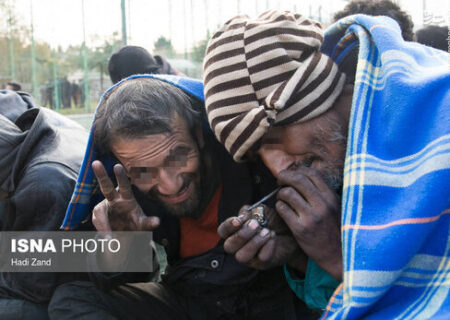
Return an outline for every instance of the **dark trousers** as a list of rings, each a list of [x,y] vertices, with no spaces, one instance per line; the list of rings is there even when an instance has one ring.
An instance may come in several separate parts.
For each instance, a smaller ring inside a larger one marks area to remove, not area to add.
[[[314,319],[306,308],[290,291],[286,290],[272,295],[268,292],[256,293],[240,297],[233,302],[224,294],[222,298],[220,292],[206,296],[197,296],[194,289],[191,295],[187,292],[180,292],[163,283],[140,283],[123,285],[108,292],[103,292],[92,283],[79,281],[61,285],[55,292],[49,306],[49,314],[51,319],[59,320],[70,319],[91,319],[95,320],[112,319],[145,319],[180,320],[195,319],[216,320],[236,319],[281,320]]]

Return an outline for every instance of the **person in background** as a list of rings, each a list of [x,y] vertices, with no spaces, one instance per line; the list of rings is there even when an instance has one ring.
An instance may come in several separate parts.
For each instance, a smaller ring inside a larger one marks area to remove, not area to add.
[[[185,76],[169,64],[165,58],[157,55],[153,56],[144,48],[137,46],[126,46],[117,50],[110,58],[108,64],[108,70],[112,83],[114,84],[127,77],[137,74],[168,74],[170,75]]]
[[[403,11],[399,5],[390,0],[352,0],[345,6],[343,10],[336,12],[333,17],[335,22],[347,16],[358,14],[364,14],[374,16],[387,16],[395,20],[399,25],[402,32],[402,36],[405,41],[414,41],[414,24],[410,15]]]
[[[5,85],[5,90],[17,91],[21,91],[21,85],[19,83],[15,82],[8,82],[6,86]]]
[[[430,25],[416,31],[415,36],[417,42],[425,45],[431,47],[444,51],[449,52],[449,46],[450,37],[449,30],[448,26],[442,26]]]

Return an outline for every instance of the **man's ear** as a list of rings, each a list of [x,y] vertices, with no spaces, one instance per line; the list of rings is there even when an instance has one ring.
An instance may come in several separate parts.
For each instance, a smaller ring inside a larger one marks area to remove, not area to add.
[[[203,149],[205,144],[203,133],[201,125],[200,125],[195,128],[195,138],[199,147],[199,149]]]

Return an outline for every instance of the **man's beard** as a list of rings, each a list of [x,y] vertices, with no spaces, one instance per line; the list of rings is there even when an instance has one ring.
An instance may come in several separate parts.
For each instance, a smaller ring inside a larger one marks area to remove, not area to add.
[[[195,218],[199,216],[200,203],[202,198],[202,190],[201,186],[203,181],[201,173],[182,173],[183,184],[180,190],[190,187],[191,182],[192,184],[192,189],[190,193],[189,198],[184,201],[177,203],[167,203],[158,196],[160,193],[155,189],[150,190],[147,196],[153,200],[157,201],[161,205],[166,209],[169,214],[176,216],[180,218],[186,217],[190,217]]]
[[[324,180],[331,189],[340,195],[342,193],[343,183],[343,175],[344,169],[345,155],[342,159],[325,161],[324,168],[321,173]],[[345,150],[347,141],[345,133],[341,125],[327,116],[326,120],[328,124],[328,128],[319,127],[317,133],[319,137],[321,145],[330,142],[337,145]]]
[[[324,169],[321,173],[323,178],[325,182],[335,193],[340,194],[342,193],[343,181],[343,162],[337,163],[337,161],[327,161]]]

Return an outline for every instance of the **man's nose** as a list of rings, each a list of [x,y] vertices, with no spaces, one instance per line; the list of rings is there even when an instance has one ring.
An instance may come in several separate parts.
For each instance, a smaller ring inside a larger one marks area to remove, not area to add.
[[[173,170],[169,170],[165,168],[160,168],[158,179],[157,189],[160,194],[165,195],[173,195],[177,194],[182,186],[183,181],[179,175],[175,172]]]
[[[271,172],[274,177],[277,178],[280,172],[288,168],[293,162],[293,160],[288,157],[287,157],[280,152],[277,152],[273,150],[261,150],[259,153],[261,157],[261,158],[265,165]]]

